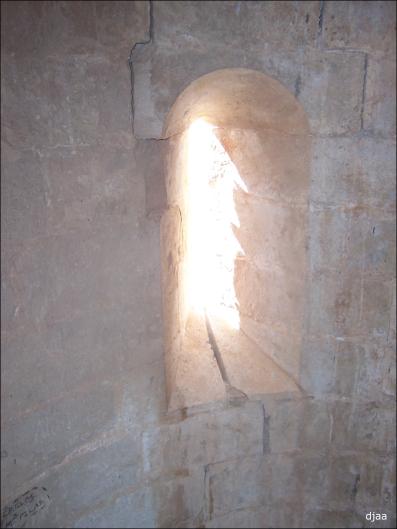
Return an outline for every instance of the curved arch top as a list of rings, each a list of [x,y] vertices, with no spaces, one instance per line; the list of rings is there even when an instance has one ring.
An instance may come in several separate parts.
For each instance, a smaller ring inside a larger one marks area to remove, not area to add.
[[[163,130],[163,137],[167,138],[183,131],[195,120],[201,118],[205,119],[219,127],[254,129],[270,129],[288,134],[305,135],[309,134],[309,124],[304,110],[292,93],[276,80],[271,78],[259,71],[241,68],[232,68],[213,71],[193,81],[179,96],[172,107],[167,117]]]

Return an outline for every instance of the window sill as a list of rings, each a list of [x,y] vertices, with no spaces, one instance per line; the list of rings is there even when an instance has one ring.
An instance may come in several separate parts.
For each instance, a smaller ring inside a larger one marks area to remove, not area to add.
[[[301,393],[300,387],[290,376],[251,339],[241,330],[231,329],[218,321],[210,321],[224,368],[220,368],[209,339],[204,318],[196,317],[190,317],[187,324],[185,336],[181,349],[177,354],[178,360],[176,383],[171,389],[169,401],[169,411],[198,406],[213,402],[228,402],[234,404],[247,399],[257,399],[269,394],[292,393]]]

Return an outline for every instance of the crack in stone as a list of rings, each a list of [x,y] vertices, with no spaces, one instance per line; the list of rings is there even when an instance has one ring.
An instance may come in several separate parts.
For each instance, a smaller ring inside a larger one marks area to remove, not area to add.
[[[134,137],[134,119],[135,113],[134,90],[134,78],[133,59],[133,55],[136,49],[139,49],[139,47],[147,45],[153,42],[153,26],[154,22],[153,11],[153,1],[149,0],[149,36],[147,40],[135,42],[131,49],[130,55],[128,61],[130,69],[131,91],[131,118],[132,132]]]
[[[209,343],[214,354],[222,379],[224,383],[230,385],[230,381],[228,377],[224,363],[218,346],[213,331],[207,312],[205,310],[205,317],[207,332],[209,340]]]
[[[263,450],[263,454],[270,453],[270,416],[266,416],[266,411],[264,406],[262,406],[263,414],[263,433],[262,442]]]
[[[351,496],[354,501],[357,495],[361,478],[360,473],[358,473],[355,478],[355,481],[352,490]]]
[[[323,27],[324,14],[325,2],[324,0],[321,0],[320,5],[319,17],[318,22],[318,37],[320,37],[322,35]]]
[[[297,99],[300,94],[301,90],[301,86],[302,82],[301,76],[299,73],[298,75],[295,82],[294,89],[294,94]]]
[[[248,395],[239,389],[235,387],[231,384],[224,364],[223,359],[214,334],[207,312],[205,312],[205,318],[208,337],[211,348],[214,354],[215,359],[220,373],[225,386],[227,398],[229,404],[237,404],[242,401],[248,400]]]
[[[368,55],[369,54],[365,53],[364,57],[364,68],[363,81],[362,94],[361,103],[360,124],[360,129],[363,130],[364,128],[364,111],[366,95],[367,76],[368,66]]]

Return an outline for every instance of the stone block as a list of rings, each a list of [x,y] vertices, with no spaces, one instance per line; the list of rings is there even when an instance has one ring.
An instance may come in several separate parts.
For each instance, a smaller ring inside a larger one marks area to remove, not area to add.
[[[384,393],[391,396],[395,395],[396,391],[396,357],[395,350],[394,346],[385,348],[385,353],[383,361],[384,365],[384,373],[385,373],[382,385],[382,389]]]
[[[309,118],[311,131],[316,134],[331,135],[358,133],[361,127],[362,85],[364,80],[365,62],[364,54],[331,52],[324,53],[310,50],[304,55],[301,70],[298,99],[302,104]]]
[[[363,137],[359,139],[341,138],[316,138],[313,143],[313,161],[312,170],[311,201],[334,206],[348,206],[352,208],[365,205],[379,208],[384,212],[392,213],[395,207],[396,191],[395,173],[396,169],[395,150],[395,143],[390,140],[383,140]]]
[[[365,71],[365,57],[363,53],[355,53],[347,52],[343,53],[317,50],[313,48],[297,49],[293,51],[284,51],[272,48],[272,43],[261,56],[261,66],[255,68],[261,70],[268,75],[277,79],[296,97],[303,106],[309,120],[311,132],[317,135],[334,135],[359,132],[361,125],[362,89]]]
[[[236,260],[235,267],[235,289],[241,315],[262,323],[267,322],[282,322],[286,320],[294,332],[298,334],[301,321],[303,300],[302,292],[303,288],[301,275],[288,276],[287,271],[275,268],[264,270],[257,267],[247,259]]]
[[[117,420],[120,427],[130,430],[134,430],[138,423],[143,431],[148,425],[157,424],[166,412],[165,371],[164,364],[162,358],[161,340],[157,345],[157,350],[159,361],[150,362],[150,357],[147,359],[148,363],[144,365],[138,365],[130,370],[125,371],[124,375],[116,381],[117,386],[118,404],[116,408]],[[150,341],[142,342],[141,347],[145,349],[148,347],[150,352]]]
[[[270,509],[271,517],[271,523],[267,525],[271,527],[280,528],[284,527],[295,528],[299,528],[303,527],[302,522],[302,507],[300,503],[290,503],[283,500],[279,500],[278,502],[273,502]]]
[[[13,53],[19,58],[23,56],[32,58],[38,55],[45,57],[56,54],[61,55],[93,53],[97,46],[97,41],[95,19],[95,8],[92,2],[79,1],[75,2],[48,2],[38,1],[33,3],[29,2],[5,2],[2,7],[2,30],[4,20],[4,32],[2,31],[2,44],[7,52]],[[25,46],[28,41],[30,46]]]
[[[95,18],[98,40],[101,45],[108,51],[122,55],[126,61],[135,43],[141,43],[149,40],[150,36],[150,2],[137,0],[133,2],[117,1],[95,1]]]
[[[346,340],[338,341],[337,348],[336,365],[335,380],[334,393],[340,397],[345,397],[350,398],[356,394],[356,387],[357,375],[361,364],[365,358],[366,350],[364,346]]]
[[[314,399],[306,399],[304,402],[304,410],[302,420],[301,440],[300,445],[304,451],[325,451],[329,448],[331,437],[331,411],[327,401]]]
[[[339,270],[335,271],[321,270],[312,273],[308,281],[308,290],[309,294],[307,318],[309,331],[312,335],[319,336],[329,335],[338,337],[351,336],[360,333],[360,314],[358,302],[361,299],[362,287],[361,277],[354,272]]]
[[[145,327],[134,332],[130,325],[134,318],[134,312],[128,309],[93,311],[69,320],[59,321],[41,328],[31,327],[5,337],[3,341],[2,361],[5,376],[2,385],[2,409],[5,417],[9,418],[31,410],[82,387],[90,387],[102,380],[114,380],[120,387],[122,403],[119,416],[131,425],[135,421],[156,414],[164,395],[163,374],[163,366],[157,363],[162,357],[162,348],[161,337],[154,338]]]
[[[73,144],[111,144],[124,147],[131,148],[132,142],[131,76],[127,58],[114,59],[104,56],[96,55],[91,57],[71,57],[62,61],[62,68],[65,75],[65,86],[67,90],[67,99],[70,112],[70,125]],[[59,68],[61,64],[56,64],[54,68]]]
[[[49,3],[41,1],[33,2],[20,2],[16,4],[6,1],[2,7],[2,46],[7,53],[12,53],[19,58],[23,56],[31,58],[41,56],[46,58],[53,56],[66,57],[72,55],[84,55],[104,52],[110,56],[122,56],[126,62],[134,43],[146,41],[149,37],[149,2],[143,1],[129,2],[117,1],[109,2],[105,1],[91,2],[82,1]],[[30,45],[26,47],[27,40]]]
[[[26,42],[29,38],[32,53],[37,53],[45,37],[42,32],[35,31],[38,25],[42,16],[44,7],[43,2],[37,2],[33,3],[27,1],[18,3],[10,2],[3,2],[1,5],[1,43],[2,49],[8,53],[15,53],[19,50],[20,53],[26,53]]]
[[[383,460],[372,455],[368,454],[361,456],[354,454],[348,455],[336,455],[332,458],[332,462],[330,474],[331,484],[329,507],[337,511],[352,509],[360,518],[364,519],[366,514],[370,511],[379,512],[382,476],[384,465]]]
[[[253,400],[264,395],[299,392],[299,388],[292,377],[295,373],[290,376],[277,364],[277,358],[273,360],[265,343],[256,340],[257,336],[250,336],[243,320],[239,330],[230,330],[227,324],[212,319],[211,324],[219,351],[221,351],[224,366],[230,386],[239,392]],[[291,372],[298,362],[299,358],[292,358],[288,366]],[[286,349],[292,355],[293,351]],[[227,392],[231,395],[228,388]]]
[[[363,272],[369,275],[390,279],[394,277],[395,265],[395,245],[391,243],[395,238],[395,222],[388,213],[366,207],[353,208],[318,206],[313,205],[310,211],[309,223],[310,227],[310,257],[312,269],[336,269],[353,270],[359,273]]]
[[[267,505],[271,502],[271,490],[272,486],[271,465],[268,457],[260,456],[258,457],[248,458],[212,465],[209,466],[207,476],[207,506],[209,519],[219,516],[228,512],[243,508],[256,507]]]
[[[200,7],[194,2],[187,2],[183,4],[174,1],[165,3],[156,1],[154,7],[156,38],[161,45],[171,47],[180,46],[186,49],[193,49],[197,48],[206,49],[210,46],[225,46],[259,51],[263,43],[271,43],[275,48],[292,49],[302,46],[313,46],[315,42],[319,12],[319,6],[317,2],[307,1],[296,4],[282,4],[278,2],[256,3],[247,4],[243,2],[214,2]]]
[[[395,22],[396,14],[394,2],[380,2],[375,1],[361,2],[340,1],[326,4],[323,17],[323,39],[326,46],[332,48],[352,48],[384,54],[395,54]]]
[[[299,375],[300,365],[302,336],[301,331],[294,320],[290,326],[288,321],[270,320],[255,321],[255,317],[246,317],[241,309],[240,316],[240,326],[242,331],[256,346],[258,352],[269,357],[270,361],[266,359],[258,364],[263,366],[268,365],[276,376],[274,382],[278,379],[281,383],[279,386],[280,391],[283,386],[285,391],[287,387],[295,386],[293,382],[281,381],[285,377],[277,373],[277,369],[273,369],[272,361],[284,370],[288,375],[296,379]],[[255,306],[261,306],[258,302]],[[266,378],[266,374],[261,370],[262,372]],[[269,383],[269,388],[273,385]]]
[[[17,488],[53,465],[58,464],[70,453],[82,445],[91,441],[99,434],[111,427],[114,417],[114,394],[113,389],[109,383],[104,382],[84,392],[77,392],[63,399],[51,402],[45,407],[25,415],[21,415],[7,420],[3,429],[2,444],[2,449],[7,452],[7,457],[3,461],[3,478],[2,482],[4,486],[3,497],[11,498],[15,496]]]
[[[396,227],[395,222],[391,219],[384,220],[381,218],[379,219],[373,219],[372,225],[372,229],[368,229],[366,233],[365,246],[365,256],[364,261],[365,271],[374,275],[378,275],[387,279],[391,279],[395,276],[396,262],[396,248],[395,244],[396,234]]]
[[[214,129],[214,133],[221,143],[231,161],[234,165],[247,190],[234,189],[234,199],[237,210],[251,195],[259,200],[268,200],[268,204],[273,203],[282,205],[291,204],[305,206],[307,202],[307,196],[309,181],[310,150],[306,135],[289,135],[269,129],[262,130],[232,128],[230,129],[220,128]],[[288,157],[284,154],[288,152]]]
[[[48,217],[48,225],[47,230],[49,234],[57,234],[75,230],[91,229],[92,226],[118,221],[137,221],[144,213],[143,207],[145,194],[144,183],[138,173],[133,151],[116,146],[88,146],[84,147],[50,149],[43,156],[41,160],[42,177],[45,183],[45,189],[46,209]]]
[[[126,60],[116,59],[112,60],[102,55],[91,55],[75,56],[71,55],[64,58],[53,56],[44,61],[37,57],[31,58],[24,57],[15,62],[8,56],[1,61],[7,74],[4,83],[5,89],[4,94],[5,102],[3,120],[4,139],[16,148],[38,148],[75,145],[110,144],[131,148],[132,143],[131,102],[131,86],[129,66]]]
[[[165,158],[168,147],[167,142],[161,142],[154,140],[138,140],[136,144],[135,153],[137,163],[140,168],[140,173],[145,185],[145,198],[146,214],[155,218],[159,218],[167,206],[167,195],[165,187]]]
[[[2,54],[2,67],[4,75],[4,88],[3,96],[4,100],[2,129],[3,139],[15,149],[27,149],[49,147],[56,145],[69,145],[73,142],[71,120],[70,89],[68,78],[70,74],[70,67],[67,77],[65,73],[65,65],[62,61],[55,58],[49,58],[44,61],[39,57],[32,57],[22,56],[16,61],[10,56]]]
[[[392,289],[391,295],[392,299],[391,304],[390,319],[388,335],[388,341],[391,345],[395,344],[396,338],[396,285],[395,281],[391,283],[391,291]]]
[[[261,54],[260,59],[261,60],[259,69],[263,71],[267,75],[276,79],[280,82],[299,100],[300,93],[302,88],[302,83],[305,60],[305,55],[310,51],[307,49],[297,49],[288,51],[279,49],[274,49],[271,43],[263,45],[265,52]],[[310,50],[312,54],[315,51]]]
[[[395,478],[396,474],[396,460],[392,457],[388,457],[384,463],[383,461],[382,472],[381,497],[380,502],[380,509],[384,509],[384,512],[390,513],[390,519],[393,520],[393,513],[395,513],[396,501],[396,482]]]
[[[231,527],[238,528],[254,528],[271,526],[270,525],[272,519],[269,511],[269,507],[262,508],[260,507],[253,507],[244,509],[234,510],[228,513],[213,518],[205,523],[205,528],[224,528],[226,529]]]
[[[155,527],[165,528],[172,527],[187,527],[186,522],[190,522],[191,527],[197,527],[202,525],[204,509],[205,493],[204,469],[203,466],[192,468],[187,472],[182,470],[175,478],[157,481],[151,485],[151,491],[153,499],[154,510],[156,514],[157,521]]]
[[[392,350],[379,340],[363,338],[363,342],[351,339],[318,339],[311,339],[305,344],[302,358],[301,377],[301,384],[307,392],[317,397],[333,395],[344,398],[351,398],[355,396],[363,400],[376,401],[388,400],[388,395],[392,395],[395,382],[395,377],[393,368],[395,361]]]
[[[2,389],[2,413],[5,421],[24,413],[28,413],[49,400],[58,397],[69,385],[73,385],[74,381],[67,378],[59,361],[54,360],[50,346],[46,342],[46,336],[30,329],[26,332],[21,331],[13,337],[6,336],[3,342],[2,359],[3,372]],[[80,366],[76,364],[75,368],[77,372]]]
[[[106,528],[110,527],[127,528],[133,527],[146,528],[156,527],[156,512],[153,505],[153,500],[150,488],[144,487],[128,494],[122,495],[115,498],[110,498],[109,501],[88,513],[80,516],[73,522],[73,527],[78,528]]]
[[[330,496],[330,465],[329,456],[322,454],[314,453],[301,456],[298,459],[298,469],[300,480],[301,496],[301,500],[303,507],[303,511],[306,512],[312,509],[317,509],[323,506],[327,508]]]
[[[390,287],[390,282],[384,281],[369,276],[362,279],[355,271],[336,271],[322,270],[313,272],[308,282],[309,295],[308,324],[311,334],[318,335],[332,335],[338,337],[358,336],[387,337],[389,327],[391,302]]]
[[[285,284],[293,280],[295,285],[299,285],[303,275],[306,261],[307,228],[306,223],[307,211],[305,207],[294,207],[293,205],[279,204],[269,201],[248,197],[242,202],[236,202],[236,211],[240,226],[233,229],[246,259],[252,262],[255,267],[269,275],[277,272],[282,275],[282,280]],[[285,314],[285,319],[291,320],[292,314]],[[276,278],[270,281],[278,282]]]
[[[309,217],[309,241],[310,265],[312,270],[325,269],[323,268],[337,269],[345,266],[347,238],[351,216],[347,210],[313,207],[311,207]]]
[[[373,506],[373,510],[380,507],[382,476],[384,469],[384,461],[379,458],[375,458],[366,456],[360,467],[360,480],[358,485],[357,483],[357,492],[355,496],[355,512],[364,517],[368,511],[368,506]],[[354,487],[353,492],[354,493],[356,489]]]
[[[257,403],[248,403],[243,406],[214,412],[206,412],[187,418],[183,422],[155,427],[146,430],[143,434],[143,456],[145,473],[152,477],[166,474],[173,475],[181,469],[185,469],[194,466],[207,464],[248,455],[261,453],[263,449],[263,415],[261,406]]]
[[[393,384],[395,387],[395,371],[393,364],[395,361],[395,355],[390,348],[386,347],[382,344],[372,344],[368,343],[365,348],[360,348],[360,352],[357,367],[355,389],[355,395],[364,400],[381,401],[385,396],[393,394]]]
[[[179,94],[193,81],[203,75],[215,70],[225,68],[245,68],[258,70],[281,82],[293,93],[297,96],[307,114],[312,132],[327,135],[358,132],[361,126],[361,104],[365,62],[363,54],[331,52],[326,53],[315,50],[289,52],[277,51],[272,48],[264,55],[250,51],[246,53],[223,46],[217,54],[208,54],[198,48],[176,54],[174,49],[162,48],[158,44],[150,46],[134,58],[134,88],[135,108],[134,127],[135,135],[140,138],[160,138],[165,118]],[[172,71],[172,76],[163,73]]]
[[[387,280],[395,278],[396,260],[396,250],[395,246],[396,232],[396,226],[394,220],[387,214],[376,211],[360,214],[354,216],[354,222],[351,229],[350,242],[352,246],[358,243],[353,242],[359,238],[364,241],[364,254],[362,266],[365,274],[380,278]]]
[[[395,137],[396,131],[396,63],[394,59],[381,59],[370,56],[368,62],[365,94],[363,118],[363,128],[373,134],[385,137]]]
[[[40,481],[45,487],[50,497],[51,502],[44,521],[42,517],[39,525],[33,523],[32,527],[46,527],[67,525],[71,527],[75,518],[82,512],[92,509],[93,506],[126,489],[136,487],[141,477],[141,453],[140,434],[136,433],[114,435],[100,442],[91,450],[75,457],[63,465],[59,467],[47,477]],[[97,479],[100,474],[101,479]]]
[[[99,225],[82,232],[71,232],[61,236],[39,239],[34,243],[30,242],[18,249],[14,255],[12,265],[8,269],[6,279],[9,285],[9,301],[19,308],[13,320],[13,326],[43,323],[50,324],[62,320],[69,320],[93,310],[121,307],[134,313],[135,330],[159,323],[161,310],[159,266],[158,227],[145,224],[134,231],[137,226],[131,223],[110,223],[104,226]],[[134,270],[133,281],[131,274]]]
[[[177,526],[181,523],[186,526],[183,522],[190,519],[200,520],[200,512],[203,508],[204,488],[203,468],[184,473],[173,479],[163,479],[135,489],[128,493],[128,489],[122,494],[112,498],[104,505],[99,504],[97,509],[90,513],[79,516],[72,527],[126,527],[162,527]]]
[[[347,455],[336,455],[331,458],[330,473],[330,494],[328,507],[336,511],[352,509],[355,503],[359,489],[360,489],[363,476],[362,462],[358,456],[354,454]]]
[[[278,81],[251,69],[233,68],[224,68],[212,72],[201,78],[195,80],[178,98],[166,120],[164,135],[168,137],[183,130],[192,119],[204,116],[216,125],[228,128],[238,128],[269,129],[287,134],[299,135],[301,139],[308,130],[308,124],[302,108],[292,94],[281,85]],[[306,134],[306,139],[309,144],[309,138]]]
[[[343,529],[349,527],[360,527],[358,519],[351,511],[338,511],[327,509],[315,509],[311,510],[305,509],[302,522],[304,527],[328,528],[330,527]]]
[[[14,148],[2,141],[2,157],[1,166],[2,172],[1,227],[2,240],[17,242],[46,235],[49,216],[48,199],[43,169],[39,155],[31,151],[21,151]],[[4,262],[5,269],[10,263]]]
[[[50,285],[54,286],[48,276],[45,264],[46,260],[37,248],[43,249],[45,239],[35,239],[34,245],[31,241],[17,244],[7,244],[5,267],[3,271],[3,281],[7,297],[7,312],[1,316],[8,334],[14,334],[39,321],[44,317],[48,303],[47,299],[50,294]]]
[[[305,390],[311,395],[317,396],[326,395],[334,392],[335,383],[337,348],[337,343],[331,338],[317,338],[305,336],[302,348],[302,356],[300,372],[300,383]]]
[[[383,337],[387,338],[390,320],[391,301],[391,296],[390,291],[391,283],[369,277],[365,277],[363,283],[363,291],[362,304],[360,308],[360,328],[362,333],[378,337]]]
[[[134,134],[136,138],[145,139],[157,139],[162,138],[163,128],[165,118],[179,94],[193,81],[201,76],[217,69],[228,68],[256,66],[260,64],[257,58],[244,60],[243,53],[239,50],[222,49],[222,54],[208,53],[199,49],[191,50],[186,54],[175,52],[175,48],[169,49],[153,44],[138,52],[133,61],[134,83]]]
[[[395,416],[393,411],[390,407],[376,402],[366,401],[360,401],[354,404],[348,402],[336,401],[333,410],[333,429],[332,442],[336,447],[347,450],[362,450],[385,451],[392,450],[395,443],[395,436],[394,432],[395,422]]]
[[[266,416],[270,418],[268,420],[269,428],[269,451],[273,454],[283,453],[299,449],[300,435],[302,424],[303,404],[302,400],[283,398],[282,396],[278,398],[269,398],[267,396],[264,400],[264,405]]]
[[[299,503],[299,498],[301,482],[300,470],[296,454],[280,453],[282,454],[272,455],[270,456],[271,464],[271,492],[270,490],[272,508],[271,509],[274,513],[277,509],[274,507],[284,503],[288,506]]]

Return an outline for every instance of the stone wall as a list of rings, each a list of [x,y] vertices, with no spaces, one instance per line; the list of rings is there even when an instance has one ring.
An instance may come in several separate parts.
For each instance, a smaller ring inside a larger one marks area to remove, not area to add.
[[[239,527],[395,527],[395,9],[394,2],[2,2],[2,448],[2,513],[9,527]],[[299,99],[309,118],[313,139],[306,305],[301,377],[307,397],[268,396],[236,406],[221,405],[166,415],[162,338],[159,219],[164,203],[162,125],[175,99],[191,81],[217,68],[255,68],[283,83]],[[388,521],[376,524],[364,520],[366,512],[387,513]]]

